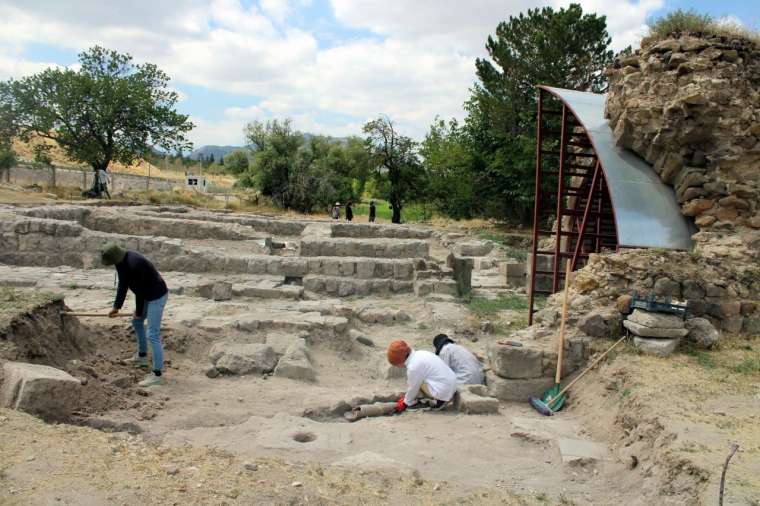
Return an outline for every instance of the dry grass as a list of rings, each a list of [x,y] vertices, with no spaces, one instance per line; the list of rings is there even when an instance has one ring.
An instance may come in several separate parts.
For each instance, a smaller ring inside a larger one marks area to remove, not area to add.
[[[707,14],[701,14],[692,9],[686,10],[678,9],[663,16],[650,21],[647,35],[642,39],[641,46],[644,47],[666,38],[688,34],[701,37],[717,36],[722,37],[743,39],[760,46],[760,34],[755,30],[750,29],[741,24],[723,19],[717,19]]]

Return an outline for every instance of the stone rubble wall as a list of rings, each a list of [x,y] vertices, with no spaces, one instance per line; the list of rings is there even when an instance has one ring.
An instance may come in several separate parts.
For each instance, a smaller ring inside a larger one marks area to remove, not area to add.
[[[384,238],[407,239],[427,239],[433,237],[434,231],[397,225],[385,225],[357,223],[336,223],[331,225],[332,237],[351,238]]]
[[[300,256],[305,257],[315,257],[328,256],[351,257],[389,258],[429,258],[429,244],[421,240],[409,240],[375,239],[370,240],[354,239],[339,239],[305,239],[301,241]]]
[[[310,222],[306,221],[289,221],[229,213],[226,214],[193,210],[192,212],[184,213],[144,211],[137,211],[136,214],[143,216],[154,216],[167,219],[183,219],[197,221],[232,223],[250,227],[255,231],[262,232],[278,236],[299,236]]]

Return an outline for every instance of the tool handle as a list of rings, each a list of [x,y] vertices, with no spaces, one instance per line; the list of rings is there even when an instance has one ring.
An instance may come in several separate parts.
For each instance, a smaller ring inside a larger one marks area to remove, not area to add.
[[[68,316],[89,317],[110,317],[106,312],[106,314],[100,313],[81,313],[77,312],[61,311],[59,314]],[[115,317],[123,318],[128,317],[132,318],[134,316],[129,313],[118,313]]]
[[[564,394],[568,390],[587,373],[592,369],[614,349],[619,344],[626,339],[626,336],[623,336],[599,357],[589,366],[582,372],[572,381],[561,390],[554,398],[558,398]]]
[[[563,299],[561,325],[558,345],[557,366],[555,377],[555,384],[560,384],[561,378],[561,373],[564,349],[564,343],[568,306],[569,282],[571,271],[571,259],[567,260]]]

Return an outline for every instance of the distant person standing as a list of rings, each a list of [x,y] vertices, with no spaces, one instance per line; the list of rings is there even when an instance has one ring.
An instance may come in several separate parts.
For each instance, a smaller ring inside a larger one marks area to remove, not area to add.
[[[108,187],[110,180],[109,176],[106,170],[102,169],[98,169],[96,173],[98,188],[98,194],[105,193],[108,199],[112,199],[108,190]]]
[[[331,215],[334,220],[339,220],[340,218],[340,203],[336,202],[332,209],[331,214]]]
[[[346,205],[345,212],[345,220],[351,222],[353,218],[352,201],[353,200],[349,199]]]
[[[370,201],[369,210],[369,220],[370,224],[375,222],[376,214],[376,210],[375,203],[374,201]]]

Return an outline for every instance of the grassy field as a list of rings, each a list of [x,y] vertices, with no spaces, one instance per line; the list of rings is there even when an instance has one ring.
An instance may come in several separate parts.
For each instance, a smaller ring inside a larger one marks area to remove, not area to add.
[[[402,223],[423,222],[429,222],[433,217],[433,213],[432,206],[421,204],[412,204],[402,207],[401,214]],[[376,221],[383,223],[391,223],[392,211],[388,202],[384,200],[375,199],[376,211]],[[367,217],[369,213],[369,200],[365,199],[363,202],[354,204],[353,208],[355,217]]]

